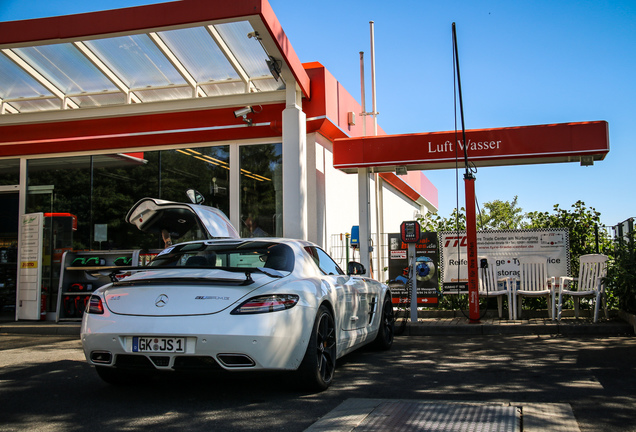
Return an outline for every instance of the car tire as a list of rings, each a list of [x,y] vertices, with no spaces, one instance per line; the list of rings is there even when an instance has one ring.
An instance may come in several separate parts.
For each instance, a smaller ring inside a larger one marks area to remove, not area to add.
[[[302,384],[305,389],[315,391],[322,391],[328,388],[332,381],[334,376],[336,361],[336,329],[334,319],[329,309],[323,305],[319,309],[313,327],[307,350],[298,371],[300,375]]]
[[[392,347],[395,331],[394,322],[395,324],[395,316],[391,296],[387,295],[383,304],[378,332],[377,336],[373,343],[374,348],[381,350],[388,350]]]
[[[105,382],[112,385],[120,386],[131,385],[134,381],[132,374],[130,372],[121,370],[116,368],[103,366],[95,366],[96,371],[100,378]]]

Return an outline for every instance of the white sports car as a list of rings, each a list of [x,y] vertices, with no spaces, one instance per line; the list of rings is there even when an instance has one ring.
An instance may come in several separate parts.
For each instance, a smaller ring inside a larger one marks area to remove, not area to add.
[[[117,384],[135,381],[140,373],[166,371],[247,370],[296,371],[307,388],[325,390],[332,383],[337,358],[373,341],[379,349],[389,349],[393,341],[393,311],[391,293],[386,285],[364,277],[348,275],[319,247],[309,242],[274,238],[223,238],[185,242],[166,248],[146,267],[123,279],[96,290],[90,298],[81,326],[81,338],[86,358],[105,382]],[[182,216],[174,221],[187,221],[185,214],[213,213],[216,226],[226,230],[232,226],[222,213],[208,207],[155,200],[143,200],[129,211],[127,219],[146,232],[159,231],[158,221],[170,220],[169,213],[175,211]],[[206,225],[203,217],[194,217],[190,223]],[[223,234],[236,237],[233,228]]]

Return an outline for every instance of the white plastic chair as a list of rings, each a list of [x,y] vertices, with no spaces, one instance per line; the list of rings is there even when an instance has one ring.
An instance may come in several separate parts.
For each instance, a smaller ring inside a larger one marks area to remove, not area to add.
[[[550,278],[547,272],[547,257],[530,255],[519,258],[520,266],[519,284],[518,288],[515,280],[511,278],[512,288],[512,294],[514,305],[514,320],[521,316],[523,297],[547,297],[548,312],[553,321],[555,316],[555,305],[554,284],[550,284]]]
[[[606,275],[608,256],[600,254],[589,254],[580,256],[580,269],[578,278],[568,277],[561,277],[560,280],[558,306],[558,319],[561,319],[563,300],[563,295],[569,295],[573,297],[574,305],[575,317],[579,318],[579,305],[581,297],[592,297],[595,303],[594,312],[594,323],[598,322],[599,303],[603,301],[606,319],[607,317],[607,310],[604,298],[604,288],[603,279]],[[568,288],[564,288],[567,281]]]
[[[498,303],[498,314],[499,318],[502,318],[503,310],[503,297],[506,296],[508,300],[508,309],[509,319],[512,320],[513,314],[510,289],[506,278],[498,280],[496,272],[496,266],[494,262],[488,259],[487,260],[487,267],[479,269],[479,296],[496,296]],[[503,289],[499,288],[499,282],[504,282]]]

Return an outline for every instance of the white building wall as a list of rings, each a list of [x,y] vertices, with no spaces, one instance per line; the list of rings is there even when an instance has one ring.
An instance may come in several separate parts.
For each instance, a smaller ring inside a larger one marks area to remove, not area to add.
[[[307,219],[309,224],[308,238],[322,247],[346,270],[345,232],[350,234],[353,226],[358,224],[358,176],[354,174],[346,174],[333,167],[332,143],[322,135],[310,134],[307,138],[308,159],[309,157],[308,170],[316,175],[308,175],[309,214]],[[382,187],[384,214],[384,225],[381,229],[380,243],[376,234],[376,212],[375,183],[372,178],[370,183],[370,222],[374,251],[372,257],[373,277],[382,280],[386,279],[382,269],[388,265],[386,238],[386,233],[398,232],[401,221],[412,220],[416,212],[424,213],[425,209],[405,196],[391,185],[382,181]],[[358,252],[349,249],[349,260],[359,260]],[[379,248],[383,248],[380,254],[382,263],[377,262]]]
[[[314,134],[315,139],[316,171],[317,184],[316,189],[322,196],[317,200],[323,207],[318,210],[322,223],[317,227],[320,231],[318,244],[326,248],[330,240],[330,235],[340,233],[350,233],[352,225],[357,225],[358,213],[357,190],[357,176],[345,174],[333,167],[332,143],[320,135]]]
[[[382,182],[383,186],[384,222],[383,229],[380,237],[379,244],[380,250],[375,251],[374,258],[374,267],[380,269],[374,274],[379,281],[386,282],[388,279],[388,271],[383,270],[388,267],[388,239],[387,234],[399,232],[401,223],[404,221],[414,220],[417,214],[424,214],[427,212],[426,208],[411,200],[388,183]]]
[[[419,205],[403,195],[392,186],[383,181],[384,189],[384,227],[383,233],[392,233],[399,232],[400,224],[404,221],[414,220],[414,217],[419,213],[424,214],[426,210]]]

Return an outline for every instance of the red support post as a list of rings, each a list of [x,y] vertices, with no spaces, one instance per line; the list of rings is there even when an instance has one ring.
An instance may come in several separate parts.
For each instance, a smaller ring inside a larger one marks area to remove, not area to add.
[[[469,305],[469,319],[471,323],[478,323],[480,318],[479,303],[478,278],[477,236],[476,221],[475,196],[475,178],[470,174],[464,175],[465,187],[466,211],[467,258],[468,266],[468,283]]]

